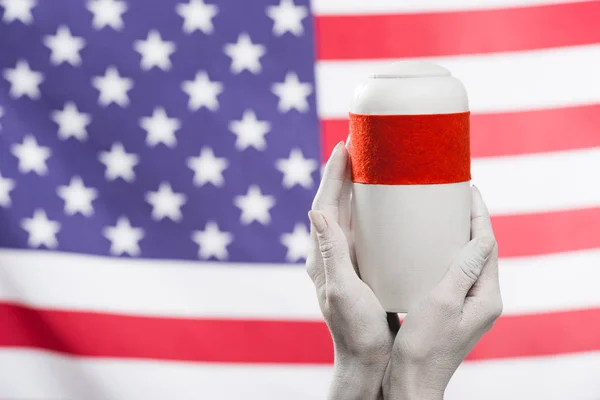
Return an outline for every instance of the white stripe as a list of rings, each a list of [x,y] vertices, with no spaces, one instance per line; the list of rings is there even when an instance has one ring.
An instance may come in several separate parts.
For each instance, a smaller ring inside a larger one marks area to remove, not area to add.
[[[332,371],[331,366],[253,365],[229,365],[128,360],[71,358],[39,351],[16,349],[0,349],[0,397],[15,400],[48,399],[124,400],[205,399],[284,399],[288,400],[325,399]],[[507,399],[584,400],[600,398],[600,382],[597,375],[600,370],[600,353],[587,353],[546,358],[500,360],[463,364],[454,375],[447,389],[445,400],[503,400]]]
[[[583,46],[521,52],[430,58],[425,59],[450,69],[453,75],[460,79],[467,89],[471,112],[518,110],[593,103],[600,102],[600,80],[597,75],[600,68],[600,45]],[[319,61],[316,66],[317,97],[318,115],[323,118],[346,118],[349,110],[354,88],[371,73],[378,71],[393,60],[374,60],[370,61]]]
[[[294,319],[320,320],[321,316],[312,284],[301,266],[279,265],[266,266],[236,265],[218,265],[210,263],[115,259],[38,251],[0,250],[0,299],[39,307],[158,316],[202,317],[213,316],[241,318]],[[600,291],[596,288],[600,278],[600,249],[594,250],[536,257],[504,259],[500,263],[500,275],[505,315],[569,310],[591,307],[600,307]]]
[[[598,181],[598,171],[600,171],[600,147],[588,149],[550,153],[474,159],[472,163],[472,180],[481,189],[491,214],[512,214],[542,211],[561,210],[600,206],[600,185],[593,183]]]
[[[435,12],[486,9],[535,6],[564,3],[578,2],[581,0],[487,0],[483,1],[479,0],[405,0],[401,1],[395,0],[311,0],[311,6],[314,15],[348,15],[371,14],[402,13]]]

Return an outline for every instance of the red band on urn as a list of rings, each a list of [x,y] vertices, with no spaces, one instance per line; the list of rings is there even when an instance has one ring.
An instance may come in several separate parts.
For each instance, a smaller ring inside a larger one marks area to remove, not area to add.
[[[372,115],[350,114],[350,154],[352,166],[352,179],[354,183],[394,185],[441,184],[462,182],[471,180],[470,165],[469,111],[460,113],[421,115]]]

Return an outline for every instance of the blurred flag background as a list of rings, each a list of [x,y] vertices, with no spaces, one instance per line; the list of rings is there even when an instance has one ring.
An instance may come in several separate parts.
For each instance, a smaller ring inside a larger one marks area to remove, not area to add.
[[[302,266],[309,243],[307,213],[318,184],[320,168],[336,143],[347,136],[347,115],[354,86],[366,75],[393,60],[422,57],[445,66],[466,85],[472,110],[473,181],[480,187],[492,213],[501,253],[501,281],[505,312],[456,373],[447,391],[447,399],[558,399],[579,400],[600,399],[600,5],[600,1],[506,0],[313,0],[100,0],[78,1],[0,0],[0,397],[10,399],[298,399],[325,398],[333,359],[331,340],[320,315],[312,285]]]

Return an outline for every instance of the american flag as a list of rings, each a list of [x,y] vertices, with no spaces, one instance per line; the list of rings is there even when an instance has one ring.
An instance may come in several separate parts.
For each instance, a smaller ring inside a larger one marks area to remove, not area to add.
[[[501,251],[501,287],[506,311],[458,370],[447,389],[447,399],[600,399],[600,1],[508,0],[251,0],[96,0],[82,1],[0,0],[0,399],[324,399],[331,375],[333,356],[330,336],[321,318],[314,291],[302,265],[309,243],[307,213],[318,184],[320,171],[334,144],[348,135],[347,113],[355,84],[393,59],[424,58],[446,67],[467,86],[472,114],[472,176],[488,202]]]

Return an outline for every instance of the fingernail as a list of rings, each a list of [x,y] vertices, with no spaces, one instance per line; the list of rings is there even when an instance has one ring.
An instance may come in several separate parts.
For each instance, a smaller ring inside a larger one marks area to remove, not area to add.
[[[316,211],[311,210],[308,214],[310,220],[312,224],[315,228],[317,232],[317,233],[321,234],[325,232],[326,231],[328,226],[327,222],[322,214]]]
[[[337,143],[337,144],[334,148],[332,154],[332,156],[337,155],[337,154],[343,146],[344,148],[344,143],[345,142],[341,141]]]
[[[495,239],[493,237],[487,236],[483,236],[485,237],[480,238],[477,245],[480,250],[482,255],[484,256],[484,261],[488,259],[494,247],[495,243]]]

